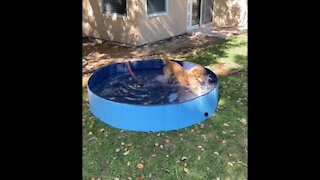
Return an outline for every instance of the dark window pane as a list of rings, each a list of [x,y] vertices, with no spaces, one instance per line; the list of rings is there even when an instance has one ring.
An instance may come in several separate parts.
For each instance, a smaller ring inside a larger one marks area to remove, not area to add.
[[[147,0],[147,13],[150,14],[162,12],[165,12],[166,10],[166,5],[165,7],[166,0]]]
[[[117,13],[118,14],[122,15],[126,15],[126,0],[104,0],[104,13],[109,14]]]

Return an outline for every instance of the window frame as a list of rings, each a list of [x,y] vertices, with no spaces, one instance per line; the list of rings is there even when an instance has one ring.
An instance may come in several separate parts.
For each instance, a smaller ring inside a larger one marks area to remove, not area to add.
[[[148,3],[147,1],[149,0],[145,0],[145,4],[146,14],[147,17],[151,17],[160,16],[167,15],[168,13],[168,0],[164,0],[165,2],[165,11],[153,13],[150,13],[149,15],[148,10],[147,3]]]
[[[126,13],[125,15],[116,13],[117,12],[111,13],[107,13],[105,9],[104,11],[105,7],[105,1],[107,0],[100,0],[101,6],[101,14],[104,16],[108,16],[106,17],[112,16],[116,15],[114,16],[124,17],[128,17],[128,0],[124,0],[126,1]]]

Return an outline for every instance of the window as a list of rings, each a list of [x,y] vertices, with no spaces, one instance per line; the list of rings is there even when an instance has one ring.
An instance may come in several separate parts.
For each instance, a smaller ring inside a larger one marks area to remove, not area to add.
[[[111,15],[115,13],[116,14],[122,15],[125,16],[127,15],[127,4],[126,0],[102,0],[102,10],[103,14]]]
[[[147,14],[153,16],[151,15],[156,15],[163,14],[167,12],[167,0],[147,0]]]

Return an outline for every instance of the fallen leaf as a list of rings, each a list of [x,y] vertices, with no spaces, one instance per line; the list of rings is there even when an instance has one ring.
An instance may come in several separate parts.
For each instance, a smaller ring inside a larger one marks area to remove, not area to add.
[[[204,124],[200,124],[200,128],[202,128],[203,129],[205,125]]]
[[[165,168],[161,168],[164,170],[169,173],[171,172],[167,169]]]
[[[206,140],[207,138],[205,134],[200,135]]]
[[[157,143],[155,143],[154,146],[159,146],[159,144]]]
[[[94,127],[93,126],[92,123],[89,127],[90,129]]]
[[[220,177],[217,177],[216,180],[220,180]]]
[[[222,143],[225,144],[226,142],[227,141],[223,140]]]
[[[127,166],[130,166],[131,163],[129,162],[127,162]]]
[[[232,154],[229,153],[228,156],[232,157]]]
[[[239,164],[243,164],[243,165],[247,166],[247,164],[242,162],[243,161],[238,161]]]
[[[116,152],[119,152],[121,150],[118,148],[117,147]]]
[[[91,180],[95,180],[95,178],[93,177],[91,177]]]
[[[222,133],[224,134],[228,134],[224,131]]]
[[[197,148],[199,149],[204,148],[200,145],[198,145]]]
[[[181,159],[182,161],[187,160],[187,157],[185,156],[184,155]]]
[[[119,178],[115,177],[114,180],[119,180]]]
[[[121,145],[124,145],[124,142],[121,142]]]
[[[144,165],[140,163],[138,164],[137,165],[138,170],[139,169],[143,169],[144,167]]]
[[[200,157],[199,155],[197,159],[200,160],[201,159],[201,155]]]
[[[240,120],[240,124],[241,123],[245,125],[247,124],[247,120],[243,118],[243,119]]]
[[[100,128],[100,132],[104,132],[104,131],[103,127],[101,130]]]
[[[160,145],[160,148],[163,148],[163,145]]]
[[[171,142],[168,138],[167,140],[166,138],[165,143],[167,143],[167,144]]]
[[[219,153],[218,152],[214,152],[215,155],[219,155]]]
[[[222,124],[227,127],[230,125],[226,123]]]
[[[229,162],[228,161],[228,165],[233,166],[234,166],[233,163]]]
[[[185,167],[184,166],[183,171],[187,174],[189,174],[189,169]]]
[[[194,129],[197,130],[199,129],[198,126],[195,126]]]
[[[129,154],[129,151],[127,151],[122,154],[125,156]]]
[[[158,133],[157,136],[160,136],[160,133]]]
[[[151,157],[156,157],[156,154],[152,154]]]
[[[92,135],[94,133],[90,132],[89,131],[88,135]]]

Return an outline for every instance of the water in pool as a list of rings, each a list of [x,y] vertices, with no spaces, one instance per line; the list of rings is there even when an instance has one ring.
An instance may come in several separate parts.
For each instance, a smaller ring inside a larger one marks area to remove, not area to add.
[[[181,86],[173,79],[166,82],[163,81],[163,74],[162,69],[152,69],[146,70],[135,71],[134,74],[141,82],[136,81],[128,72],[122,73],[117,73],[104,79],[92,89],[94,93],[103,98],[113,101],[121,103],[135,104],[140,105],[159,105],[176,103],[190,100],[195,98],[198,96],[186,88]],[[202,91],[200,95],[205,94],[212,90],[216,81],[216,77],[211,77],[211,75],[207,75],[206,82],[202,85],[201,89]]]

